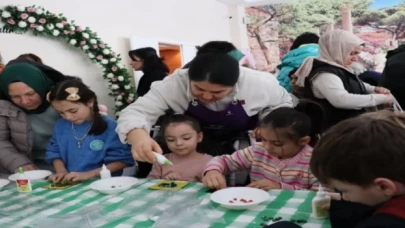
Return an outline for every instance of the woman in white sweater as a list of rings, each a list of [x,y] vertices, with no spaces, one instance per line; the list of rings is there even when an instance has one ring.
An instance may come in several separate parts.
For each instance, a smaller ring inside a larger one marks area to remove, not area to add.
[[[347,31],[339,30],[334,30],[321,36],[319,43],[320,58],[307,58],[295,74],[298,76],[297,85],[303,87],[305,91],[305,97],[315,100],[321,104],[326,114],[325,129],[343,120],[363,113],[370,108],[374,108],[379,105],[384,104],[392,104],[393,100],[389,90],[381,87],[375,87],[361,81],[354,73],[350,66],[354,62],[358,61],[358,56],[363,50],[363,41],[355,35]]]
[[[204,138],[208,138],[219,144],[224,141],[228,141],[237,136],[239,132],[254,129],[258,121],[274,109],[281,107],[292,107],[292,101],[290,96],[283,88],[279,86],[277,80],[269,73],[257,71],[239,66],[237,61],[227,54],[209,53],[199,55],[194,59],[189,69],[178,70],[163,80],[152,84],[151,89],[145,96],[141,97],[122,111],[118,120],[117,131],[122,141],[132,144],[132,152],[137,161],[155,162],[156,158],[151,151],[162,152],[161,148],[149,135],[150,128],[160,116],[164,115],[166,110],[171,109],[176,113],[189,115],[197,119],[205,129],[210,128],[217,128],[213,131],[204,131]],[[207,152],[212,154],[212,150]],[[234,151],[224,151],[229,153]]]

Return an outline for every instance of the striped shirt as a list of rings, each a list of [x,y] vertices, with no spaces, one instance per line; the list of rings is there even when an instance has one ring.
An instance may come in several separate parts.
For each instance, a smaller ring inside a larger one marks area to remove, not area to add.
[[[319,185],[317,178],[311,173],[309,164],[312,154],[312,148],[308,145],[303,148],[298,154],[291,158],[281,160],[276,157],[269,155],[266,150],[260,143],[254,145],[241,150],[236,151],[231,155],[224,155],[215,157],[205,166],[204,173],[211,170],[217,170],[222,173],[226,174],[238,171],[250,171],[251,182],[263,179],[267,179],[281,184],[282,189],[298,190],[302,189],[317,190]]]

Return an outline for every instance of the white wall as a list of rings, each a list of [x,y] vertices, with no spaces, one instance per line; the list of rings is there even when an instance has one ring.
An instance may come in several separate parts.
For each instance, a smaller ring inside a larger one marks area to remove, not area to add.
[[[230,30],[233,44],[241,50],[248,50],[249,48],[248,39],[247,26],[244,22],[245,14],[245,6],[241,5],[231,5],[230,7],[229,5],[230,23]]]
[[[129,49],[129,39],[130,35],[157,37],[189,43],[201,44],[210,40],[226,40],[231,41],[228,7],[213,0],[117,0],[113,1],[87,0],[0,0],[1,9],[8,4],[29,6],[33,5],[42,6],[46,9],[57,14],[62,13],[70,20],[75,20],[75,24],[85,27],[89,27],[99,35],[105,43],[109,44],[115,51],[123,56],[126,64],[129,60],[127,53]],[[45,63],[69,75],[81,76],[85,83],[89,84],[98,95],[100,102],[108,105],[110,113],[113,102],[109,97],[103,80],[101,76],[101,71],[96,65],[91,63],[80,50],[71,48],[63,41],[32,36],[0,33],[0,52],[6,61],[16,57],[20,54],[30,52],[39,55]]]

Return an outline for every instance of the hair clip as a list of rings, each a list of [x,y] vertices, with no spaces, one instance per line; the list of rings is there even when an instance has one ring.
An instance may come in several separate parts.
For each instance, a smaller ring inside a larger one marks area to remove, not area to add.
[[[79,89],[75,87],[70,87],[64,90],[68,93],[69,93],[69,94],[66,99],[66,100],[71,101],[76,101],[80,99],[80,97],[77,93],[79,92]]]

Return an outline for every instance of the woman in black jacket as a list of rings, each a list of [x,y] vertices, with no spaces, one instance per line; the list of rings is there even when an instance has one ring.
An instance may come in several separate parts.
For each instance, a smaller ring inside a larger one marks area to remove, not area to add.
[[[135,71],[143,71],[143,75],[139,81],[139,85],[137,89],[138,96],[144,96],[150,89],[152,82],[162,80],[167,76],[169,72],[169,68],[167,66],[163,61],[157,54],[156,49],[149,47],[145,47],[147,48],[142,48],[134,50],[129,51],[129,56],[132,60],[131,65]]]

